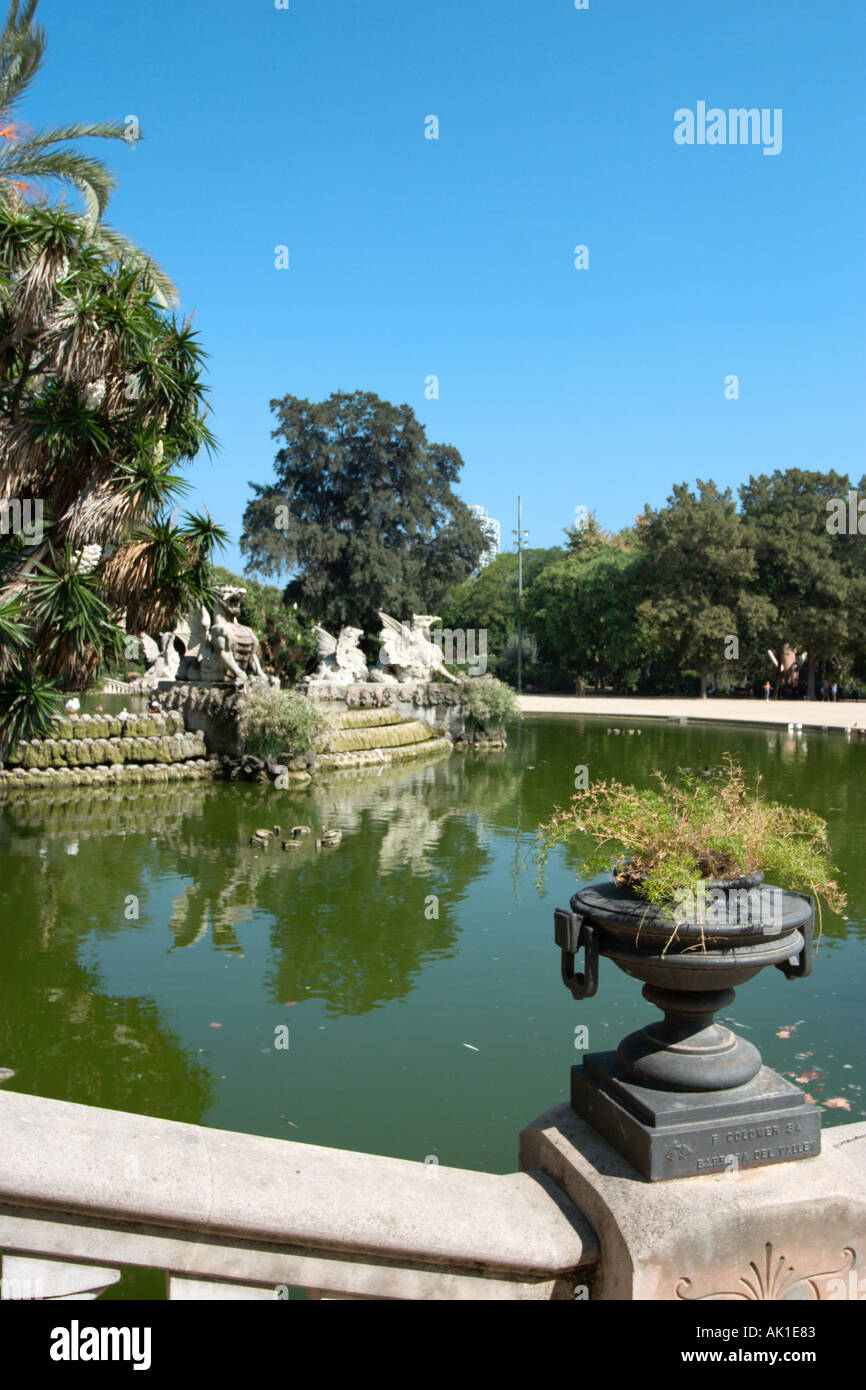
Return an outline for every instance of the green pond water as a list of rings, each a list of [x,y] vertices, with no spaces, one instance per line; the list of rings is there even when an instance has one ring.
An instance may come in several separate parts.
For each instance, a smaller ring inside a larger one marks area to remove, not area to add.
[[[763,776],[766,795],[810,807],[825,817],[849,902],[844,918],[826,914],[814,974],[796,982],[769,968],[739,992],[729,1018],[762,1050],[765,1063],[794,1078],[819,1102],[845,1101],[824,1110],[824,1127],[866,1115],[866,968],[866,742],[825,735],[619,721],[641,734],[606,733],[606,721],[538,716],[511,730],[508,751],[344,777],[295,792],[221,783],[137,788],[131,793],[74,788],[0,800],[0,1066],[15,1069],[8,1087],[45,1096],[263,1135],[500,1172],[516,1168],[518,1132],[542,1111],[567,1098],[576,1024],[588,1025],[590,1050],[605,1049],[658,1013],[641,998],[639,984],[602,960],[598,996],[578,1005],[561,983],[551,915],[578,886],[567,847],[551,855],[544,898],[535,886],[533,839],[537,823],[571,796],[576,765],[586,765],[593,780],[611,776],[647,785],[654,770],[719,763],[727,750]],[[342,828],[338,849],[253,850],[250,832],[277,823]]]

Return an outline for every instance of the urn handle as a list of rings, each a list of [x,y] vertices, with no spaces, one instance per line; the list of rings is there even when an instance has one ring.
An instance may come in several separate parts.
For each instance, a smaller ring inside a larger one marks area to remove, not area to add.
[[[805,977],[811,974],[813,966],[813,938],[815,905],[813,897],[800,893],[791,894],[809,904],[811,910],[808,920],[798,928],[803,938],[803,946],[798,954],[776,964],[776,968],[780,969],[787,979],[792,979]]]
[[[562,909],[556,909],[554,915],[555,941],[561,950],[562,979],[576,1000],[594,996],[598,986],[598,931],[578,914]],[[574,971],[575,957],[582,947],[584,951],[584,970],[581,974]]]

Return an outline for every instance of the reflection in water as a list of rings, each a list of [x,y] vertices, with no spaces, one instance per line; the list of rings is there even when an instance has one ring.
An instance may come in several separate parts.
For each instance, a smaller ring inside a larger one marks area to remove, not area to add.
[[[476,761],[457,756],[410,768],[385,768],[372,777],[343,777],[282,794],[269,787],[197,783],[154,788],[69,790],[61,797],[39,794],[11,799],[4,814],[4,835],[24,860],[41,855],[39,916],[49,935],[63,904],[77,899],[86,885],[89,928],[118,931],[130,896],[145,905],[162,883],[173,884],[167,924],[171,951],[202,946],[243,957],[243,928],[263,921],[271,932],[272,990],[277,999],[303,990],[322,996],[336,1013],[361,1013],[408,993],[426,958],[453,952],[456,935],[453,909],[490,860],[483,819],[517,798],[518,775],[501,756]],[[263,850],[248,845],[251,832],[278,819],[285,838],[295,823],[309,824],[313,832],[296,851],[283,852],[278,838]],[[315,850],[315,842],[324,828],[340,828],[344,837],[338,849]],[[448,904],[432,916],[428,899],[432,893]],[[78,846],[75,863],[64,862],[73,842]]]
[[[535,827],[573,794],[575,765],[587,765],[591,781],[614,777],[648,786],[655,770],[720,764],[727,750],[739,756],[750,773],[761,771],[767,796],[808,806],[827,818],[849,905],[844,920],[827,913],[816,971],[797,988],[775,978],[737,996],[737,1018],[756,1032],[768,1063],[787,1073],[801,1065],[827,1072],[825,1096],[849,1096],[853,1113],[829,1111],[827,1120],[860,1117],[859,1066],[866,869],[861,846],[866,796],[866,743],[772,731],[644,724],[641,737],[607,735],[600,721],[543,718],[527,720],[506,752],[340,774],[303,790],[220,783],[120,788],[68,788],[0,800],[0,1064],[17,1072],[7,1086],[81,1102],[421,1158],[441,1144],[451,1163],[512,1168],[515,1129],[566,1092],[573,1051],[574,1005],[560,985],[549,915],[574,891],[574,854],[567,846],[551,858],[548,902],[537,898],[531,854]],[[609,971],[597,998],[581,1014],[605,1043],[647,1022],[648,1006],[620,973]],[[293,824],[308,824],[314,833],[297,851],[251,849],[250,833],[277,822],[287,838]],[[316,852],[314,841],[327,826],[343,830],[340,847]],[[275,1053],[273,1028],[292,1023],[292,1049]],[[779,1027],[800,1018],[795,1042]]]
[[[3,808],[2,969],[0,976],[0,1057],[15,1057],[15,1088],[46,1096],[190,1121],[201,1118],[211,1101],[211,1082],[201,1064],[188,1056],[150,998],[112,998],[103,992],[98,972],[83,961],[82,943],[95,924],[116,933],[124,930],[124,896],[140,869],[121,858],[107,861],[102,852],[103,828],[93,833],[94,815],[81,812],[90,825],[85,829],[70,808],[36,797]]]

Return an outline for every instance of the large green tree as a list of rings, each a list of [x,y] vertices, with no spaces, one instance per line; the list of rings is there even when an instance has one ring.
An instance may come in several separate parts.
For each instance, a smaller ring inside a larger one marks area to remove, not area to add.
[[[498,670],[510,641],[513,645],[517,628],[518,606],[518,555],[512,552],[504,552],[487,563],[478,573],[452,588],[441,609],[444,628],[485,631],[491,669]],[[525,594],[540,571],[562,554],[560,547],[526,549],[523,554],[523,584]],[[524,635],[530,634],[531,630],[524,599]]]
[[[270,575],[291,572],[286,597],[322,626],[335,630],[348,623],[375,634],[380,625],[375,612],[381,609],[400,619],[414,611],[438,613],[447,590],[474,570],[487,542],[479,522],[453,490],[464,463],[453,446],[429,443],[424,429],[408,405],[395,406],[368,392],[337,393],[319,404],[291,396],[270,402],[278,421],[273,437],[283,441],[275,460],[275,481],[266,485],[250,484],[256,496],[246,506],[241,544],[250,571]]]
[[[528,591],[526,604],[527,622],[542,644],[542,650],[572,678],[588,674],[599,688],[608,683],[637,685],[645,657],[642,641],[643,636],[636,614],[641,597],[640,581],[643,559],[640,550],[620,537],[609,537],[594,525],[584,529],[587,533],[568,532],[570,547],[540,572]]]
[[[645,561],[643,571],[646,596],[637,609],[650,646],[671,654],[679,669],[694,668],[700,673],[700,696],[706,696],[708,675],[725,661],[728,637],[736,637],[741,644],[769,626],[774,617],[773,605],[766,595],[756,591],[753,583],[757,570],[753,535],[739,514],[731,490],[720,491],[712,481],[698,481],[695,493],[684,483],[675,486],[666,506],[656,511],[647,506],[638,526]]]
[[[786,645],[799,654],[808,653],[808,698],[815,699],[816,674],[826,671],[841,675],[862,662],[864,652],[862,615],[866,577],[866,539],[858,533],[834,534],[828,527],[828,503],[835,499],[847,500],[852,484],[846,474],[791,469],[751,478],[739,489],[744,522],[756,560],[756,584],[773,604],[774,618],[766,630],[772,649],[780,654]],[[866,488],[865,478],[859,484],[861,496]]]

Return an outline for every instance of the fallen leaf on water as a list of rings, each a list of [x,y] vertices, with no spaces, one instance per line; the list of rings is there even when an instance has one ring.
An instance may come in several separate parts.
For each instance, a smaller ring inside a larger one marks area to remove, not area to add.
[[[838,1108],[850,1111],[851,1107],[850,1103],[846,1098],[840,1097],[835,1097],[827,1100],[824,1104],[826,1108]]]
[[[813,1104],[817,1104],[815,1099],[810,1093],[805,1093],[805,1099],[808,1103]]]
[[[0,1083],[7,1081],[14,1077],[15,1073],[13,1069],[2,1067],[0,1067]]]
[[[791,1037],[792,1030],[789,1028],[783,1028],[778,1030],[776,1034],[777,1038],[787,1039]]]
[[[478,1052],[480,1049],[468,1043],[464,1042],[463,1046],[471,1050]]]
[[[298,1002],[296,1001],[284,1001],[284,1006],[289,1007],[293,1006]]]
[[[822,1073],[818,1071],[809,1071],[793,1077],[794,1081],[800,1083],[804,1083],[821,1079]]]
[[[209,1026],[212,1028],[221,1028],[223,1023],[218,1022],[210,1022]]]
[[[284,1122],[292,1127],[298,1127],[296,1124],[283,1115],[280,1115],[280,1119],[284,1121]]]

